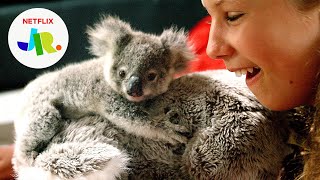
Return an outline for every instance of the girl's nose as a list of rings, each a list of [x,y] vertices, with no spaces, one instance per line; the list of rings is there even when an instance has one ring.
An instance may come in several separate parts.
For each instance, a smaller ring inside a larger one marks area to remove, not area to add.
[[[218,25],[213,20],[211,23],[209,38],[206,51],[208,56],[213,59],[217,59],[217,58],[221,59],[225,59],[227,56],[231,56],[232,52],[232,48],[231,47],[228,43],[226,39],[226,31],[224,31],[223,27]]]

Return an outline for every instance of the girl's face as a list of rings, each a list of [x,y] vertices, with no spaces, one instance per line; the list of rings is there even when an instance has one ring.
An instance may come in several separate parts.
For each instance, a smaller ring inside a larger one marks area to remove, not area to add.
[[[285,110],[300,105],[311,103],[314,95],[316,80],[320,67],[319,44],[320,46],[320,17],[319,8],[305,12],[299,12],[293,4],[287,0],[202,0],[202,3],[212,18],[207,53],[212,58],[217,58],[224,59],[227,69],[232,72],[239,73],[241,72],[246,73],[246,81],[247,85],[256,96],[261,103],[272,110]]]

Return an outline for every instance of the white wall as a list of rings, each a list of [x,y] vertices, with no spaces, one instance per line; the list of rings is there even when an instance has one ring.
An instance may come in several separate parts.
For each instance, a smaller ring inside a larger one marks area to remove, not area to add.
[[[17,110],[19,99],[19,95],[21,91],[21,89],[18,90],[10,91],[0,93],[0,145],[9,144],[13,143],[14,132],[13,123],[14,119],[16,118],[18,109]]]

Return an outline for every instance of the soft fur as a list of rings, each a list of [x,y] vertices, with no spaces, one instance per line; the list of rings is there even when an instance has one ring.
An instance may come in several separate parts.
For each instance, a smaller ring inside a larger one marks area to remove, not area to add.
[[[286,133],[282,125],[284,117],[265,110],[239,81],[235,78],[231,78],[229,73],[224,72],[213,72],[207,75],[196,74],[180,78],[174,81],[166,93],[140,104],[130,102],[109,90],[109,86],[103,80],[96,84],[83,86],[88,88],[99,87],[99,98],[105,102],[104,110],[123,118],[115,119],[104,118],[102,113],[96,112],[83,112],[81,117],[66,117],[59,121],[61,126],[48,145],[29,155],[21,156],[23,146],[19,146],[18,138],[15,155],[15,168],[19,175],[20,167],[27,166],[36,167],[60,177],[62,179],[68,179],[89,176],[93,173],[100,173],[111,164],[115,168],[111,174],[107,173],[103,177],[117,176],[128,177],[135,179],[273,179],[278,175],[283,157],[289,153],[289,148],[284,144]],[[83,64],[69,67],[59,73],[73,73],[80,68],[85,71],[98,66],[99,61],[90,61]],[[22,134],[24,139],[29,143],[36,140],[30,135],[23,135],[27,130],[21,129],[16,135]],[[62,113],[73,109],[69,104],[59,108]],[[48,81],[50,75],[43,76],[42,81]],[[118,159],[116,165],[109,162],[114,159]],[[102,74],[102,68],[98,68],[95,72]],[[44,127],[43,121],[39,121],[38,126]],[[44,136],[50,133],[42,132]],[[138,126],[145,127],[137,130]],[[153,130],[148,132],[147,127]],[[57,89],[51,85],[51,89]],[[30,160],[25,162],[26,157]],[[107,92],[112,94],[103,94]]]
[[[34,179],[34,171],[38,179],[204,179],[275,179],[278,175],[283,158],[292,151],[285,143],[288,134],[284,120],[295,117],[284,113],[270,112],[260,105],[246,87],[243,79],[235,78],[225,71],[219,71],[203,74],[195,74],[182,77],[172,82],[172,74],[180,70],[191,56],[190,50],[183,32],[170,29],[163,32],[160,36],[150,35],[132,30],[129,25],[117,19],[108,17],[88,32],[93,46],[91,51],[99,57],[82,63],[69,66],[61,70],[46,74],[38,78],[27,86],[22,96],[24,101],[20,118],[15,122],[16,139],[13,163],[18,179]],[[132,76],[140,78],[139,83],[129,84]],[[127,93],[132,85],[135,92],[132,97]],[[150,72],[158,78],[149,79]]]

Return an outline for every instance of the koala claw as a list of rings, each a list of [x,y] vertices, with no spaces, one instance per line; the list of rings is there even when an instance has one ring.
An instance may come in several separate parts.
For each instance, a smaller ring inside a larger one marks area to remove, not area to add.
[[[169,133],[169,138],[167,139],[169,142],[170,143],[173,145],[176,145],[181,143],[183,144],[187,143],[187,138],[183,136],[175,134],[175,133],[171,135],[171,133]]]
[[[174,124],[170,122],[165,122],[165,124],[168,128],[172,129],[177,132],[184,133],[186,133],[190,131],[184,126],[176,124]]]

